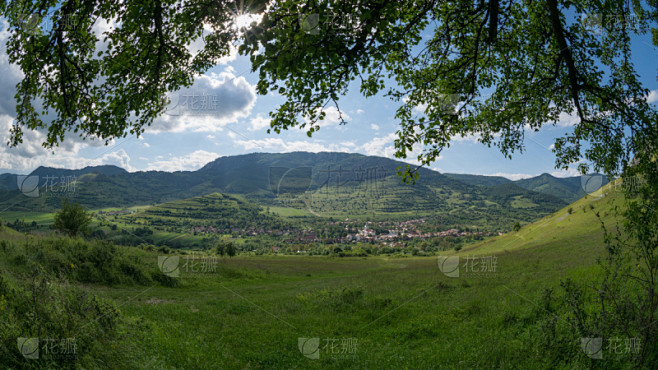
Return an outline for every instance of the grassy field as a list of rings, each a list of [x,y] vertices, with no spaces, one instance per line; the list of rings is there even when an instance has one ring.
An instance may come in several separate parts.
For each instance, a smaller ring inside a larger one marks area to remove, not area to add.
[[[182,286],[175,288],[160,287],[119,287],[96,289],[101,295],[118,301],[121,312],[129,321],[138,321],[149,330],[137,330],[116,344],[118,352],[127,355],[116,361],[115,366],[188,368],[207,366],[226,368],[386,368],[550,367],[532,341],[533,321],[543,288],[555,288],[561,279],[569,277],[580,280],[593,277],[593,262],[601,250],[593,246],[574,247],[568,243],[552,243],[542,247],[498,254],[495,271],[475,273],[465,268],[460,278],[450,278],[439,270],[436,258],[376,258],[348,259],[320,257],[251,257],[220,259],[215,273],[181,271]],[[300,338],[320,338],[319,358],[306,358],[298,347]],[[574,356],[574,363],[586,364],[587,360],[574,341],[574,347],[564,357]],[[351,347],[343,347],[343,343],[354,343]]]
[[[438,368],[628,368],[627,356],[606,353],[604,360],[589,359],[580,347],[580,339],[570,326],[568,311],[552,310],[547,289],[558,295],[560,282],[569,278],[582,284],[596,282],[601,271],[594,261],[604,253],[600,226],[594,214],[595,210],[606,211],[605,219],[612,221],[610,212],[618,197],[615,193],[605,197],[584,199],[567,208],[513,233],[487,240],[448,254],[459,258],[458,277],[435,257],[383,257],[349,258],[310,256],[240,256],[229,258],[198,254],[160,256],[137,248],[118,248],[114,258],[124,262],[111,266],[127,266],[132,263],[145,270],[157,270],[158,258],[179,259],[177,284],[163,284],[154,280],[139,284],[117,283],[83,282],[74,283],[81,289],[112,301],[120,315],[114,334],[96,337],[76,365],[88,368],[132,369],[137,368],[308,368],[312,369],[379,368],[423,369]],[[17,285],[26,284],[27,269],[16,263],[19,254],[33,255],[34,242],[5,228],[0,235],[10,246],[3,246],[0,268]],[[60,266],[57,271],[75,276],[76,265],[60,256],[44,260],[44,266]],[[53,364],[39,360],[24,360],[20,367],[47,367]],[[37,248],[37,255],[50,253],[46,247]],[[117,267],[118,271],[134,271],[135,267]],[[3,338],[3,343],[15,343],[15,338]]]

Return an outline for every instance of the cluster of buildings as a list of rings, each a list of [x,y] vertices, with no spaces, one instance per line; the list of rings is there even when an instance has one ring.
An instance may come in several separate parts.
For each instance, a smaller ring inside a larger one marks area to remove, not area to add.
[[[354,234],[348,234],[345,241],[350,242],[356,241],[367,242],[382,242],[413,239],[427,239],[433,237],[442,237],[451,236],[455,237],[479,234],[483,234],[480,232],[467,232],[456,229],[451,229],[439,232],[421,232],[416,229],[411,228],[393,229],[389,230],[387,234],[381,234],[377,235],[374,231],[368,227],[368,223],[367,222],[363,229]]]
[[[445,237],[450,236],[457,237],[473,235],[488,235],[488,233],[464,231],[454,228],[443,231],[421,231],[420,226],[426,223],[426,219],[420,219],[400,221],[367,222],[361,227],[357,228],[357,222],[346,219],[345,221],[331,222],[327,224],[338,226],[345,231],[340,235],[322,236],[322,232],[311,229],[272,230],[253,227],[243,228],[222,229],[211,226],[196,226],[189,229],[193,233],[236,233],[246,236],[271,235],[284,237],[281,243],[311,243],[316,242],[339,243],[364,242],[376,242],[386,244],[392,244],[399,241],[413,239],[426,239],[434,237]]]

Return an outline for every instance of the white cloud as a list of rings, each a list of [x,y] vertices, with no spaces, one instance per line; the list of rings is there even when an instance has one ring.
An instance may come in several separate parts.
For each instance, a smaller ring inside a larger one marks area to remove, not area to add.
[[[378,130],[380,129],[379,125],[375,124],[371,124],[370,126],[372,130]]]
[[[280,138],[267,138],[265,139],[243,140],[236,140],[235,143],[241,146],[248,151],[262,151],[285,152],[303,151],[312,152],[324,152],[328,151],[343,152],[353,152],[350,148],[354,147],[354,143],[349,142],[345,143],[325,145],[318,141],[312,141],[314,142],[300,140],[292,141],[286,141]]]
[[[171,101],[166,113],[154,121],[147,131],[152,132],[160,132],[164,131],[177,132],[189,131],[198,132],[218,132],[227,124],[236,122],[240,119],[245,118],[249,115],[256,102],[255,88],[242,77],[237,77],[231,72],[222,72],[220,74],[199,75],[191,88],[168,94]]]
[[[9,141],[10,131],[14,121],[14,117],[6,114],[0,114],[0,168],[11,170],[23,173],[30,172],[38,166],[51,166],[58,167],[79,168],[89,165],[105,164],[95,159],[84,159],[78,153],[84,146],[99,147],[104,147],[102,142],[90,138],[85,141],[71,132],[60,145],[54,149],[55,155],[50,151],[44,148],[42,144],[46,138],[44,131],[24,129],[23,134],[23,143],[15,147],[10,147],[4,144]],[[110,158],[109,155],[99,159]]]
[[[324,119],[322,121],[318,121],[316,124],[323,128],[327,127],[336,126],[341,122],[340,118],[341,114],[344,121],[348,122],[351,118],[346,112],[340,111],[335,107],[332,106],[323,110],[326,114]],[[308,123],[309,121],[308,116],[303,119]]]
[[[102,18],[98,18],[92,27],[92,32],[94,33],[98,40],[95,45],[96,51],[95,55],[99,52],[106,52],[108,49],[108,41],[103,39],[107,36],[104,34],[113,32],[117,24],[114,19],[109,20]]]
[[[214,160],[220,156],[219,154],[202,150],[198,150],[188,154],[170,158],[166,160],[162,160],[162,156],[157,156],[158,160],[149,164],[146,170],[172,171],[195,170]]]
[[[402,160],[395,157],[396,149],[394,145],[394,141],[399,136],[395,133],[391,133],[385,136],[373,138],[373,139],[357,148],[357,151],[367,155],[371,155],[384,157],[396,160]],[[417,143],[412,146],[412,150],[407,152],[407,158],[402,159],[404,162],[416,165],[422,164],[417,159],[419,154],[423,152],[423,147],[422,143]],[[444,157],[439,156],[436,160],[440,160]]]
[[[658,102],[658,90],[651,90],[647,97],[647,102],[650,103]]]
[[[77,134],[69,132],[64,141],[54,148],[55,155],[41,146],[47,135],[46,130],[23,129],[23,143],[14,148],[4,145],[9,139],[10,131],[16,116],[14,95],[16,91],[15,86],[23,77],[23,73],[18,66],[9,63],[6,48],[6,43],[10,34],[7,22],[0,19],[0,94],[0,164],[0,168],[21,173],[28,173],[38,166],[47,166],[73,168],[106,164],[115,164],[132,171],[128,154],[123,150],[114,150],[95,158],[84,158],[79,151],[86,147],[104,147],[104,141],[92,138],[83,139]],[[216,115],[192,116],[186,112],[178,116],[169,116],[156,120],[149,131],[221,131],[221,126],[247,116],[255,103],[256,99],[254,88],[242,77],[236,77],[228,67],[226,72],[198,77],[193,88],[195,92],[204,92],[217,96]],[[93,25],[93,30],[102,41],[104,31],[110,31],[115,23],[111,21],[100,20]],[[55,117],[52,111],[49,115],[41,117],[46,123]],[[106,50],[106,45],[99,40],[99,50]],[[140,138],[144,147],[149,148],[150,144]],[[115,141],[109,141],[110,150]]]
[[[83,168],[87,166],[114,165],[121,167],[129,171],[136,170],[130,164],[130,157],[124,149],[118,148],[116,151],[111,149],[95,157],[87,158],[81,156],[79,152],[84,145],[80,142],[69,141],[66,145],[66,150],[57,151],[55,155],[45,149],[40,145],[43,139],[43,134],[37,131],[27,131],[24,136],[24,144],[14,148],[10,148],[4,145],[0,146],[0,168],[7,169],[14,173],[29,173],[40,166],[60,168],[75,169]]]
[[[557,177],[570,177],[581,176],[582,174],[575,168],[569,168],[568,170],[564,170],[554,171],[550,173],[552,176]]]
[[[374,138],[370,141],[362,145],[361,147],[365,154],[393,158],[395,151],[394,145],[394,141],[397,136],[395,133],[391,133],[385,136]]]
[[[360,109],[357,109],[356,113],[359,114],[360,114],[364,113],[364,110]]]
[[[537,175],[518,173],[510,173],[496,172],[498,173],[494,173],[488,174],[479,173],[476,175],[489,176],[498,176],[507,178],[514,181],[517,180],[534,177],[539,176]]]
[[[10,36],[9,25],[6,20],[2,19],[0,22],[0,86],[2,87],[0,90],[0,114],[4,114],[14,117],[16,116],[15,106],[16,102],[14,96],[16,92],[15,85],[23,79],[24,75],[20,68],[14,64],[10,64],[8,55],[6,49],[6,44]]]
[[[264,130],[270,127],[271,118],[262,117],[260,114],[250,120],[248,130],[251,131],[259,131]]]
[[[571,113],[570,113],[563,112],[559,114],[558,120],[556,123],[557,126],[562,127],[570,127],[574,126],[579,123],[579,118],[577,114],[575,112]]]
[[[481,134],[477,133],[475,134],[474,134],[463,136],[459,134],[453,135],[450,139],[451,142],[467,142],[478,143],[481,137]]]
[[[213,33],[212,27],[208,24],[204,24],[203,27],[202,35],[190,43],[187,47],[188,51],[191,55],[191,57],[195,57],[199,52],[205,48],[205,38]],[[218,64],[225,65],[233,61],[237,58],[238,54],[238,49],[235,45],[231,44],[229,46],[229,54],[219,59]]]

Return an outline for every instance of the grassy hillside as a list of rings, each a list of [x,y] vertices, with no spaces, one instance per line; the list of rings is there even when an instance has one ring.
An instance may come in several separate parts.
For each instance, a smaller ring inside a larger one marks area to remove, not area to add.
[[[619,194],[608,190],[606,197],[584,199],[518,231],[463,248],[458,254],[462,261],[459,278],[442,273],[435,258],[391,257],[348,258],[295,256],[244,256],[217,259],[214,268],[195,268],[192,262],[213,257],[199,253],[179,255],[178,277],[172,278],[157,272],[158,252],[62,239],[29,238],[4,228],[0,233],[0,267],[4,281],[9,281],[15,298],[20,293],[31,299],[30,270],[65,279],[67,290],[97,295],[101,314],[81,317],[73,307],[85,307],[84,296],[50,294],[50,306],[38,300],[34,310],[47,313],[46,307],[58,307],[51,316],[26,315],[29,300],[8,300],[0,311],[3,354],[0,365],[15,367],[77,366],[91,368],[308,368],[312,369],[383,368],[628,368],[628,355],[606,352],[602,360],[589,359],[580,347],[580,338],[569,324],[569,313],[561,304],[560,283],[568,278],[583,284],[595,282],[600,272],[594,261],[603,251],[595,210],[611,221],[612,207],[620,201]],[[79,353],[74,359],[24,360],[16,348],[17,337],[65,337],[79,338]],[[490,261],[494,256],[497,262],[485,269],[470,267],[469,260]],[[169,210],[184,212],[183,202]],[[70,327],[53,323],[79,322]],[[12,315],[23,318],[13,325]],[[100,320],[112,311],[111,320]]]
[[[580,176],[566,177],[555,177],[545,173],[538,176],[514,181],[498,176],[473,175],[463,174],[450,174],[446,173],[444,175],[468,184],[484,187],[495,187],[499,185],[512,182],[518,186],[531,191],[554,196],[563,200],[568,203],[575,202],[587,194],[582,187],[586,186],[582,183],[584,179]],[[606,185],[608,181],[606,176],[595,174],[591,176],[601,176],[602,180],[601,185]],[[588,188],[588,191],[597,190]],[[588,187],[593,186],[589,183]]]
[[[422,217],[439,215],[449,224],[465,223],[500,230],[509,228],[515,221],[530,221],[552,212],[567,204],[561,199],[526,190],[515,189],[514,201],[501,196],[499,187],[490,188],[472,185],[424,168],[420,170],[420,179],[414,186],[402,184],[396,172],[404,163],[386,158],[345,153],[312,153],[298,152],[282,154],[260,153],[219,158],[196,171],[162,172],[153,171],[129,173],[115,167],[109,166],[70,170],[40,168],[32,174],[39,177],[38,196],[25,196],[14,186],[0,191],[0,207],[6,211],[23,212],[56,210],[65,196],[91,209],[152,205],[220,192],[242,196],[251,202],[270,207],[295,209],[315,217]],[[58,181],[67,177],[77,176],[74,187],[46,186],[45,178]]]
[[[584,184],[582,183],[583,179],[581,176],[561,178],[555,177],[545,173],[536,177],[514,181],[519,187],[533,191],[552,195],[564,200],[569,203],[575,202],[585,196]],[[593,176],[601,176],[601,186],[605,185],[609,182],[606,176],[594,174]],[[591,191],[596,189],[587,189]]]
[[[608,184],[598,191],[558,211],[535,222],[524,226],[517,232],[512,232],[474,244],[464,249],[459,253],[497,253],[520,249],[525,249],[568,241],[572,243],[603,245],[603,234],[600,222],[596,215],[597,211],[608,227],[616,225],[617,220],[613,207],[623,206],[623,192],[614,191],[612,184]]]

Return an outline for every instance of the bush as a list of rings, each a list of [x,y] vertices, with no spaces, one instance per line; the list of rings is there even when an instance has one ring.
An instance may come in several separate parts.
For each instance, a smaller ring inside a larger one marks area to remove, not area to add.
[[[128,247],[117,247],[113,243],[104,241],[85,241],[81,239],[55,238],[34,239],[30,244],[30,253],[26,255],[21,247],[19,252],[8,252],[8,258],[13,265],[20,266],[35,262],[47,272],[59,278],[65,278],[85,283],[118,284],[133,284],[148,285],[153,283],[152,272],[160,274],[156,262],[147,265],[134,255],[128,254]],[[172,286],[171,282],[166,281],[164,286]],[[135,248],[133,252],[139,252]]]
[[[107,342],[114,338],[119,321],[119,312],[113,303],[90,294],[85,291],[68,285],[65,280],[60,280],[43,269],[37,264],[31,263],[31,272],[26,284],[13,286],[0,275],[0,366],[4,368],[23,368],[26,364],[25,359],[16,348],[18,338],[39,338],[40,357],[31,361],[35,367],[43,368],[62,367],[71,367],[90,352],[97,342]],[[75,340],[75,350],[57,355],[47,353],[43,347],[49,340],[60,341],[70,339]]]
[[[56,213],[53,226],[56,229],[70,236],[75,236],[85,231],[91,221],[91,215],[86,210],[86,209],[77,203],[72,203],[67,199],[63,199],[60,211]]]

